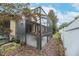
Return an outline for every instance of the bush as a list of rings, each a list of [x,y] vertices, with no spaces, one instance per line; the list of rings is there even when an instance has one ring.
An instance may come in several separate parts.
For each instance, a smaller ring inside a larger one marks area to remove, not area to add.
[[[58,32],[54,34],[54,39],[56,42],[57,46],[56,50],[58,51],[59,55],[63,55],[62,54],[64,55],[64,48],[63,43],[61,38],[61,34]]]
[[[5,44],[0,47],[0,53],[1,55],[5,55],[10,52],[12,52],[21,46],[22,45],[12,42],[10,43]]]
[[[20,43],[20,40],[18,39],[14,39],[13,42]]]
[[[20,43],[20,40],[13,37],[11,40],[11,42]]]
[[[58,32],[54,34],[54,38],[59,39],[61,39],[61,34]]]
[[[58,43],[62,43],[61,36],[62,35],[58,32],[54,34],[54,38]]]

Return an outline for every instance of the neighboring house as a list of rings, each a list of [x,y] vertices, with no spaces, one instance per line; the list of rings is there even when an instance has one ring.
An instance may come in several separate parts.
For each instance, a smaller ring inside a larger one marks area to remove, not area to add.
[[[12,35],[18,39],[19,39],[21,43],[22,42],[26,43],[26,44],[37,48],[40,49],[45,46],[45,45],[48,41],[49,40],[51,39],[52,33],[52,22],[51,21],[45,12],[41,7],[39,7],[34,9],[33,10],[34,13],[39,13],[43,16],[37,16],[37,21],[35,21],[35,20],[31,18],[32,19],[28,19],[28,17],[26,17],[23,15],[21,20],[16,21],[16,22],[12,20],[10,22],[10,27],[12,31],[11,34]]]
[[[71,22],[70,23],[69,25],[61,30],[60,31],[62,39],[64,45],[65,51],[65,55],[72,56],[79,56],[79,18],[76,19]]]

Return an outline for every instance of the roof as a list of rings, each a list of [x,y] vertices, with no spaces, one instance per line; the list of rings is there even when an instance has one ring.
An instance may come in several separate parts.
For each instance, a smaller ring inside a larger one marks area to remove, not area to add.
[[[79,27],[77,26],[75,27],[74,27],[66,29],[66,31],[70,31],[74,30],[79,29]],[[76,18],[69,23],[67,27],[77,20],[79,19],[79,16],[76,17]]]
[[[68,26],[74,22],[79,19],[79,14],[76,18],[75,16],[75,19],[71,21],[68,25]]]

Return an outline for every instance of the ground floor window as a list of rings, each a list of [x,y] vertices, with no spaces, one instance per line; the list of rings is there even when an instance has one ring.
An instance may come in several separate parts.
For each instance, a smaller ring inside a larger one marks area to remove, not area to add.
[[[32,26],[34,25],[27,23],[26,24],[26,33],[31,33],[32,31]]]
[[[10,21],[3,21],[0,25],[0,32],[5,32],[9,30],[10,30]]]

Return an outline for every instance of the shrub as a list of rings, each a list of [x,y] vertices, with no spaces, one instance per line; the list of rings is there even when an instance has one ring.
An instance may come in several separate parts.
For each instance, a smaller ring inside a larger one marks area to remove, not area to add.
[[[0,53],[1,55],[5,55],[10,52],[12,52],[21,46],[19,45],[21,44],[19,44],[13,42],[5,44],[0,47]]]
[[[59,39],[61,39],[61,34],[58,32],[54,34],[54,38]]]
[[[18,39],[14,39],[13,42],[20,43],[20,40]]]
[[[54,40],[56,41],[57,47],[56,49],[60,56],[61,55],[63,54],[64,56],[64,48],[63,43],[61,38],[61,34],[58,32],[54,34]]]
[[[62,35],[58,32],[54,34],[54,38],[58,43],[62,43],[61,36]]]
[[[16,37],[12,37],[11,42],[20,43],[20,40],[15,38]]]

